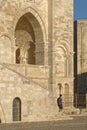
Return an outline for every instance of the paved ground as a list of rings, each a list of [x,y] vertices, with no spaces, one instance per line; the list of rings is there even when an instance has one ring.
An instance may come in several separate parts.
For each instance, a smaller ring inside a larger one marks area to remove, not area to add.
[[[20,123],[6,124],[0,124],[0,130],[87,130],[87,114],[83,115],[77,116],[73,116],[73,119],[71,120],[54,121],[50,122],[41,122],[39,123],[40,122],[36,123],[37,122],[31,123]]]

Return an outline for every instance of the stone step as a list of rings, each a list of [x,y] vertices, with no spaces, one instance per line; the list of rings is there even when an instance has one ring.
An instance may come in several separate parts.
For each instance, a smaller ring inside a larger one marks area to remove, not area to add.
[[[7,123],[1,123],[0,126],[0,130],[28,130],[32,128],[34,128],[38,126],[39,127],[52,125],[58,122],[59,121],[67,120],[65,121],[73,119],[72,117],[63,115],[56,115],[55,117],[51,116],[50,115],[50,120],[48,121],[42,121],[38,122],[40,121],[34,122],[21,122]]]
[[[0,124],[0,130],[36,130],[36,128],[39,128],[38,130],[42,130],[40,128],[45,127],[46,129],[46,127],[60,124],[62,125],[64,123],[80,123],[81,121],[81,123],[85,121],[86,123],[87,121],[87,116],[83,116],[82,115],[78,116],[74,116],[73,119],[74,120],[67,120],[69,119],[65,120],[52,121],[48,121],[36,122],[32,122],[28,123],[30,122],[24,122],[26,123],[22,122],[16,123],[18,122],[13,123],[9,123],[5,124],[6,123]]]

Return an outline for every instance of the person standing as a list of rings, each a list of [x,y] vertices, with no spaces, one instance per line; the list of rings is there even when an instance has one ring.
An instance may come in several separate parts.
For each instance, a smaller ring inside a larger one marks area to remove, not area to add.
[[[59,108],[59,111],[60,113],[63,109],[62,97],[61,93],[60,95],[57,99],[57,104]]]

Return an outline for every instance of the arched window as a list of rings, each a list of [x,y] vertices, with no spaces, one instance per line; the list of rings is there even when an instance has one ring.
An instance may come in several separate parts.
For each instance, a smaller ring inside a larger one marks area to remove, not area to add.
[[[13,121],[21,121],[21,100],[20,99],[16,97],[13,101]]]
[[[64,100],[65,106],[69,106],[69,84],[65,83],[64,88]]]
[[[59,82],[58,86],[59,90],[59,95],[62,94],[62,86]]]
[[[64,48],[60,46],[59,45],[56,49],[56,54],[55,58],[56,64],[56,72],[59,77],[62,77],[67,76],[67,53],[65,49],[66,48]]]
[[[40,24],[36,17],[31,13],[27,12],[29,13],[26,13],[22,16],[21,16],[16,25],[15,30],[15,47],[21,48],[20,49],[20,63],[18,62],[19,56],[19,51],[17,52],[16,50],[16,54],[15,56],[17,60],[16,59],[16,63],[23,64],[41,65],[44,65],[44,47],[45,47],[43,35],[42,29]]]
[[[16,63],[19,64],[20,62],[20,49],[19,47],[16,51]]]

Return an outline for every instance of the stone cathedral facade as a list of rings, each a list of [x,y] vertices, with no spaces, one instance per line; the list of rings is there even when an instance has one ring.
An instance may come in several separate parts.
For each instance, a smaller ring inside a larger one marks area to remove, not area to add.
[[[56,102],[56,100],[60,93],[63,95],[63,99],[64,109],[68,109],[73,108],[74,89],[73,62],[73,4],[73,0],[0,0],[0,116],[1,122],[10,123],[8,122],[20,121],[24,122],[29,121],[40,121],[54,119],[56,114],[58,117],[58,108]]]

